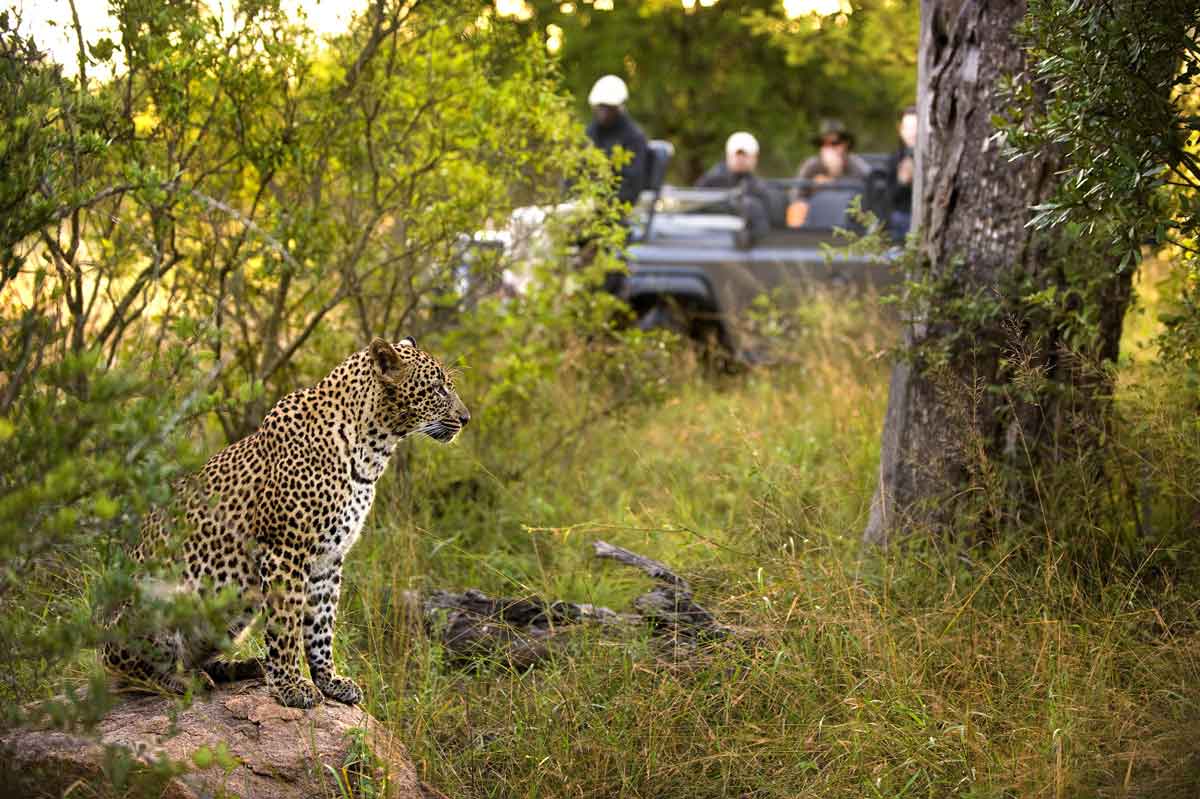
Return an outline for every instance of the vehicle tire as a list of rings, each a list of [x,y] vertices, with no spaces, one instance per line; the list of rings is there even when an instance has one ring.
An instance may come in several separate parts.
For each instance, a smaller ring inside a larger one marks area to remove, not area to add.
[[[638,328],[644,331],[657,330],[666,330],[674,333],[685,339],[689,338],[691,330],[691,323],[690,316],[684,307],[677,301],[669,297],[662,297],[653,305],[639,315],[637,322]]]

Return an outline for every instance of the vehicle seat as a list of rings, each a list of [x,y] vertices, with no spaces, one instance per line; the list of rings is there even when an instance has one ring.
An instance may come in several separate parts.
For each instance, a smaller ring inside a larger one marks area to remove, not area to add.
[[[656,139],[648,142],[647,149],[647,157],[646,173],[647,183],[646,188],[657,193],[663,187],[669,164],[674,154],[674,147],[670,141]]]
[[[770,227],[777,230],[787,230],[787,210],[790,200],[788,189],[768,184],[767,190],[769,201],[767,210],[769,215]]]
[[[646,170],[647,188],[652,195],[644,227],[639,235],[641,240],[647,240],[651,237],[656,210],[663,188],[668,167],[675,151],[674,145],[670,141],[654,139],[648,142]]]
[[[872,172],[879,171],[886,174],[890,166],[891,153],[875,153],[857,152],[856,154],[866,162],[870,168]]]
[[[862,201],[862,208],[874,214],[877,219],[885,221],[890,217],[891,208],[890,183],[888,172],[884,169],[873,169],[867,179]]]
[[[803,227],[824,229],[848,226],[847,210],[853,199],[861,194],[861,190],[850,188],[834,188],[815,190],[809,200],[809,208]]]

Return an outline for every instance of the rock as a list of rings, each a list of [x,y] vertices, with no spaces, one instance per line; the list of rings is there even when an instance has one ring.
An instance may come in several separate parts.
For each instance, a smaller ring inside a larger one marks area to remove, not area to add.
[[[0,735],[0,796],[61,797],[70,790],[72,796],[149,795],[166,799],[204,799],[217,796],[236,796],[257,799],[306,799],[313,797],[337,797],[359,795],[369,782],[375,796],[397,799],[437,799],[443,795],[420,782],[403,746],[380,723],[363,710],[330,701],[306,711],[279,705],[258,680],[223,686],[181,710],[178,698],[142,695],[121,702],[101,721],[93,738],[56,731],[15,730]],[[185,767],[164,770],[162,756]],[[132,761],[119,755],[123,748],[132,754]]]

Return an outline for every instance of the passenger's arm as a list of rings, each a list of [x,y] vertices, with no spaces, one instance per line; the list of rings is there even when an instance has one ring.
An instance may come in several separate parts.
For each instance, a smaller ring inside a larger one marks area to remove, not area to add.
[[[723,188],[721,177],[717,169],[713,168],[706,172],[698,179],[694,185],[695,188]]]
[[[865,179],[871,174],[871,168],[868,162],[860,156],[852,153],[847,156],[848,162],[847,176]]]

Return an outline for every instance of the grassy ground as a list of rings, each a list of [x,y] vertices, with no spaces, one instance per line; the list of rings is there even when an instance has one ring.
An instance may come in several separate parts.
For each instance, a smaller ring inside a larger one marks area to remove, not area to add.
[[[797,363],[714,380],[686,362],[672,366],[666,400],[597,416],[580,387],[564,379],[537,401],[582,425],[511,431],[512,458],[538,453],[514,473],[467,444],[443,450],[419,443],[409,462],[410,482],[396,478],[380,496],[370,528],[349,564],[340,658],[369,685],[370,706],[404,737],[427,780],[453,797],[865,797],[1200,796],[1200,592],[1160,570],[1110,570],[1100,581],[1065,562],[1057,549],[1001,546],[969,561],[933,550],[864,558],[857,544],[869,503],[886,395],[887,364],[876,355],[890,343],[893,327],[841,302],[814,311],[796,335]],[[470,675],[444,668],[438,649],[406,627],[394,598],[399,590],[432,585],[586,601],[622,608],[648,585],[639,574],[588,557],[596,537],[671,563],[694,583],[699,602],[747,631],[747,641],[687,654],[664,652],[640,636],[619,642],[585,630],[552,662],[521,675],[496,668]]]

